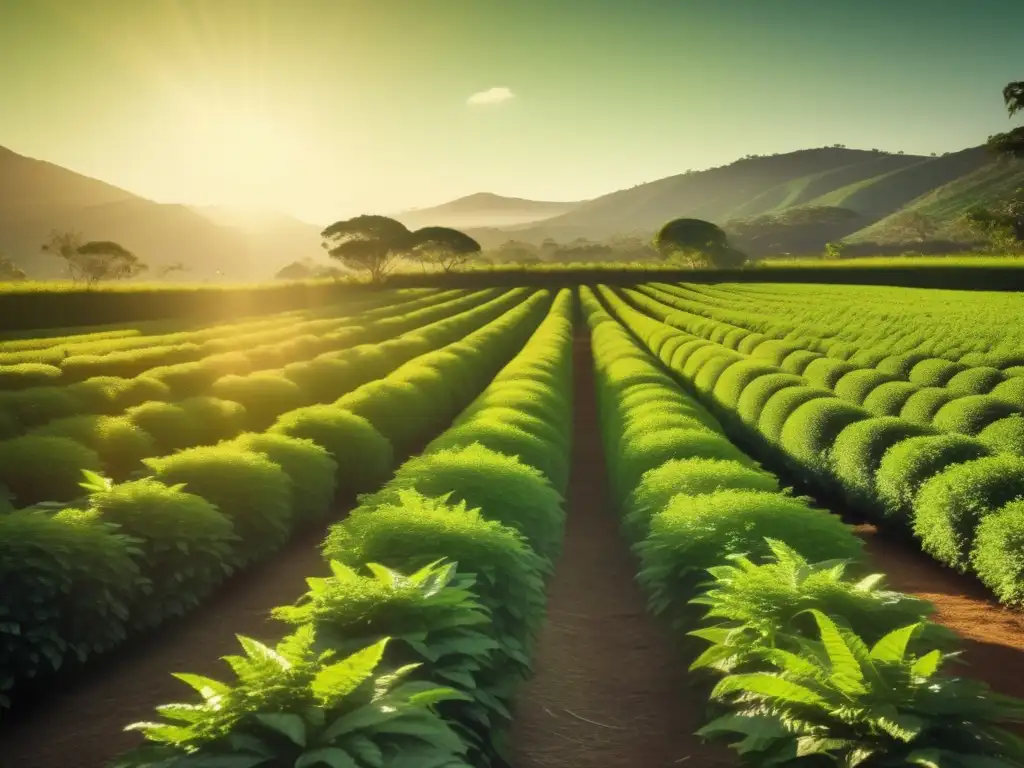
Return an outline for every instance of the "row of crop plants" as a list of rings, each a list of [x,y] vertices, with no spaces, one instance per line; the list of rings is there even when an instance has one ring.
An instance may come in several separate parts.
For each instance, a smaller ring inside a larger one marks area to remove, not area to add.
[[[1024,367],[1016,366],[1002,370],[991,365],[941,358],[926,350],[916,334],[912,350],[894,353],[889,345],[857,348],[842,342],[841,348],[829,347],[824,330],[815,335],[772,337],[714,319],[718,313],[711,310],[709,318],[676,308],[680,300],[651,286],[642,286],[636,291],[627,291],[623,294],[635,307],[677,328],[779,366],[783,371],[804,377],[809,383],[832,390],[840,398],[863,407],[878,416],[898,416],[912,422],[977,437],[999,451],[1024,454]],[[1004,362],[1017,362],[1019,357],[1005,357]]]
[[[600,292],[610,309],[721,421],[735,438],[772,467],[784,468],[816,492],[866,514],[884,526],[911,531],[919,540],[922,549],[944,565],[977,575],[1003,603],[1024,603],[1024,557],[1020,556],[1024,534],[1024,457],[999,453],[976,438],[949,433],[894,417],[880,417],[795,374],[785,372],[771,361],[744,355],[725,345],[695,338],[637,311],[613,291],[601,287]]]
[[[401,313],[399,308],[358,318],[362,325],[350,325],[343,348],[307,357],[302,346],[292,347],[275,361],[284,367],[243,371],[253,367],[252,356],[236,353],[245,362],[232,372],[200,363],[182,364],[175,378],[150,370],[133,379],[121,379],[107,389],[110,381],[93,379],[84,382],[101,384],[92,392],[113,393],[113,403],[96,398],[92,408],[84,409],[78,385],[29,389],[15,394],[41,395],[40,389],[49,390],[44,399],[50,407],[45,418],[31,408],[16,412],[27,428],[26,434],[0,441],[0,488],[6,487],[14,505],[25,506],[45,501],[65,501],[76,497],[81,470],[100,471],[119,481],[142,469],[142,459],[228,438],[248,429],[264,430],[282,413],[307,405],[331,402],[357,386],[387,373],[406,360],[455,339],[504,312],[527,295],[527,289],[507,292],[496,291],[468,295]],[[42,423],[32,424],[34,413]]]
[[[262,431],[248,431],[243,419],[204,444],[143,459],[143,476],[118,485],[91,473],[85,495],[63,504],[40,505],[0,515],[0,581],[8,598],[0,608],[0,693],[7,692],[0,704],[9,705],[19,691],[67,666],[76,665],[197,606],[231,573],[270,556],[284,545],[297,527],[326,517],[337,499],[373,488],[390,474],[394,457],[402,457],[445,425],[483,386],[536,327],[551,300],[550,294],[522,289],[376,346],[377,366],[365,366],[371,380],[343,393],[334,403],[302,406],[282,412]],[[82,474],[80,461],[53,470],[57,452],[40,451],[30,467],[37,494]],[[462,390],[446,382],[450,371],[463,368],[473,373]]]
[[[955,636],[927,619],[933,608],[926,602],[884,589],[879,575],[865,573],[860,539],[838,518],[781,489],[778,481],[727,439],[714,415],[685,393],[588,288],[582,288],[582,302],[592,335],[599,414],[612,496],[639,561],[639,579],[649,596],[651,609],[666,618],[680,634],[680,646],[709,701],[710,722],[697,733],[727,741],[747,766],[1015,766],[1024,764],[1024,742],[999,727],[999,723],[1024,720],[1024,703],[993,694],[983,684],[948,675],[942,669],[957,645]]]
[[[330,574],[309,579],[309,593],[273,613],[293,631],[274,647],[241,637],[244,654],[227,659],[235,675],[229,683],[192,675],[178,675],[199,694],[195,702],[159,707],[160,722],[135,725],[148,741],[115,764],[121,768],[179,765],[417,768],[508,765],[503,742],[515,691],[529,671],[533,639],[544,615],[546,581],[561,544],[571,431],[573,294],[563,290],[532,337],[452,425],[377,492],[360,498],[360,506],[330,530],[323,547]],[[478,392],[492,374],[470,357],[438,369],[442,386],[454,393]],[[397,372],[380,383],[396,390],[407,380]],[[484,351],[468,338],[461,351]],[[419,402],[419,411],[431,411],[433,401]]]

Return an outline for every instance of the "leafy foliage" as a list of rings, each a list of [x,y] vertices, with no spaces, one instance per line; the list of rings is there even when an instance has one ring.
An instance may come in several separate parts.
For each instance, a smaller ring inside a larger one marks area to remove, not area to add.
[[[82,494],[79,485],[82,470],[101,471],[102,463],[95,451],[70,438],[39,435],[28,435],[0,441],[0,483],[10,491],[17,506],[25,506],[47,501],[71,501]]]

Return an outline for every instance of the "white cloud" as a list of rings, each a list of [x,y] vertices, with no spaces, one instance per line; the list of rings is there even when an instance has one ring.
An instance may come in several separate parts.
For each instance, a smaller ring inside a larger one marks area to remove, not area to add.
[[[481,105],[492,105],[504,103],[514,98],[515,94],[507,87],[492,87],[492,88],[472,94],[467,100],[467,104],[476,106]]]

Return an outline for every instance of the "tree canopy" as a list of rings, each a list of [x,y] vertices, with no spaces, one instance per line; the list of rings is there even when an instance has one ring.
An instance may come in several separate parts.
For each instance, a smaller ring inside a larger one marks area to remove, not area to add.
[[[368,271],[374,283],[382,280],[400,258],[409,257],[440,265],[447,271],[480,252],[480,245],[472,238],[457,230],[444,227],[427,227],[413,232],[393,218],[376,215],[361,215],[348,220],[338,221],[323,230],[324,246],[330,255],[349,268]]]
[[[653,246],[664,259],[679,258],[689,262],[694,267],[706,264],[719,268],[728,268],[742,266],[747,257],[729,244],[727,235],[722,229],[713,223],[698,219],[680,218],[666,223],[654,237]]]
[[[53,231],[41,249],[64,260],[66,269],[74,282],[83,281],[89,286],[101,280],[132,278],[149,268],[137,256],[116,242],[108,241],[94,241],[84,242],[81,233]]]
[[[991,135],[985,145],[992,151],[1001,155],[1013,157],[1024,157],[1024,125],[1007,132]],[[1003,90],[1002,94],[1009,116],[1012,117],[1019,112],[1024,112],[1024,81],[1017,81],[1007,84]]]

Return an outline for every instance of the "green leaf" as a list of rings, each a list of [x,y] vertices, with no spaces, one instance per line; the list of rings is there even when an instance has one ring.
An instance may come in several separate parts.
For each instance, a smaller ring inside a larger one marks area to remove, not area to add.
[[[299,715],[288,713],[256,713],[255,718],[269,728],[285,736],[298,746],[306,746],[306,726],[304,721]]]
[[[355,710],[340,717],[325,729],[320,738],[321,743],[330,743],[342,735],[366,728],[374,727],[400,716],[403,713],[391,705],[372,704]]]
[[[748,693],[764,696],[786,702],[814,705],[826,703],[824,699],[812,690],[776,675],[765,673],[751,673],[730,676],[723,679],[716,685],[711,694],[711,698],[718,699],[732,693]]]
[[[371,571],[377,580],[388,586],[393,588],[402,582],[403,577],[397,572],[377,563],[367,563],[366,568]]]
[[[318,699],[324,702],[337,702],[349,695],[372,676],[383,655],[388,639],[386,638],[353,654],[339,662],[323,667],[314,678],[311,684],[311,690]]]
[[[358,735],[354,735],[348,740],[347,747],[350,753],[354,755],[360,762],[365,764],[371,768],[383,768],[384,762],[384,755],[380,748],[371,739]]]
[[[232,690],[229,686],[211,678],[189,673],[173,673],[173,676],[191,687],[195,690],[207,701],[223,695],[227,694]]]
[[[863,694],[866,690],[864,684],[864,676],[859,663],[836,624],[820,610],[810,608],[808,612],[814,617],[820,631],[822,643],[828,656],[831,667],[833,684],[841,691],[848,694]]]
[[[922,627],[922,623],[916,623],[892,631],[885,635],[871,648],[870,655],[871,659],[878,662],[898,664],[903,662],[909,642],[917,631]]]
[[[321,765],[333,768],[360,768],[357,762],[343,749],[336,747],[324,747],[302,754],[294,764],[294,768],[313,768]]]
[[[927,679],[933,676],[938,670],[941,664],[943,656],[941,650],[935,649],[922,656],[915,661],[911,667],[911,673],[916,676]]]

